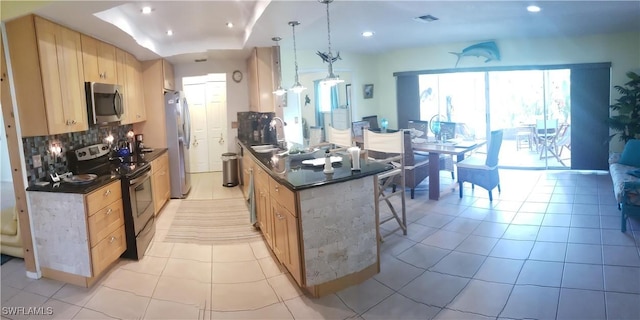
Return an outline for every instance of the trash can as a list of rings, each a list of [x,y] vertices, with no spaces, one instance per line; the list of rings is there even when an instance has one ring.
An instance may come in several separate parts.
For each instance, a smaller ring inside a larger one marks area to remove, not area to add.
[[[223,187],[233,187],[238,185],[238,161],[236,153],[222,153],[223,169]]]

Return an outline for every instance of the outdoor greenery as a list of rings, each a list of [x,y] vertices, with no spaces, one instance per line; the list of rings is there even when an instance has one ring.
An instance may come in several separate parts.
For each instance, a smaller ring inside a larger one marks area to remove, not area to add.
[[[609,127],[617,132],[611,135],[610,139],[619,134],[620,141],[626,142],[631,139],[640,139],[640,75],[630,71],[625,75],[632,80],[624,84],[624,86],[617,85],[613,87],[621,94],[620,98],[616,99],[616,103],[610,106],[611,110],[615,111],[609,119]]]

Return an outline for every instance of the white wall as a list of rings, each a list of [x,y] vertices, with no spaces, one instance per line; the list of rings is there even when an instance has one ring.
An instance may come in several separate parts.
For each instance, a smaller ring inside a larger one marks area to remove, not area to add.
[[[525,39],[495,40],[502,56],[500,61],[484,62],[484,58],[468,57],[462,58],[457,66],[462,68],[475,67],[543,65],[612,62],[611,75],[611,104],[620,96],[612,87],[627,82],[626,71],[640,71],[640,32],[577,37],[565,37]],[[335,63],[336,70],[350,70],[353,76],[353,120],[368,115],[378,114],[380,118],[387,118],[392,128],[397,126],[396,84],[393,72],[450,69],[454,67],[457,59],[451,52],[457,52],[474,43],[449,43],[419,48],[397,50],[377,55],[365,55],[341,53],[343,59]],[[297,52],[301,70],[326,70],[326,66],[313,51]],[[282,47],[283,81],[287,84],[293,81],[293,55],[292,50]],[[374,98],[364,100],[361,87],[366,83],[374,83]],[[623,146],[614,139],[610,150],[619,151]]]
[[[176,83],[176,87],[182,89],[182,77],[200,76],[212,73],[226,73],[227,95],[227,134],[226,145],[227,152],[236,152],[235,139],[237,136],[237,129],[232,128],[231,122],[237,121],[237,112],[249,111],[249,92],[247,78],[246,60],[241,59],[235,60],[210,60],[198,63],[194,62],[174,65],[174,72]],[[236,83],[231,76],[234,70],[240,70],[244,76],[240,83]]]

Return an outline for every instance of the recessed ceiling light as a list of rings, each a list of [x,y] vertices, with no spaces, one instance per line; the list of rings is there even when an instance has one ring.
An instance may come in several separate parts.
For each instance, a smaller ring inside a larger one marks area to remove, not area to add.
[[[152,14],[150,13],[154,10],[152,8],[147,6],[148,7],[143,7],[141,10],[142,13],[145,14]]]
[[[370,37],[374,35],[374,32],[370,31],[364,31],[363,33],[362,31],[362,36],[365,37]]]
[[[226,25],[228,28],[232,28],[233,27],[233,23],[231,22],[227,22]]]
[[[534,5],[530,5],[528,6],[527,7],[527,11],[534,13],[542,11],[540,10],[542,9],[538,6]]]
[[[168,36],[172,36],[173,35],[173,31],[172,30],[168,30],[167,33]]]

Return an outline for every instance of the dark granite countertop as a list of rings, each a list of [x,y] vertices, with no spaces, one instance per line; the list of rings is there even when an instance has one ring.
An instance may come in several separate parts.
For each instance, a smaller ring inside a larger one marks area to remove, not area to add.
[[[347,181],[377,174],[391,169],[391,166],[365,160],[361,160],[361,170],[357,171],[351,171],[351,161],[349,157],[344,156],[341,162],[337,162],[333,163],[334,172],[330,174],[323,173],[324,165],[316,166],[304,165],[300,160],[293,160],[288,156],[277,156],[275,151],[270,153],[257,153],[250,147],[264,144],[250,141],[244,141],[237,139],[238,143],[243,149],[243,156],[246,156],[248,152],[254,158],[258,160],[257,163],[264,169],[279,183],[294,191]]]
[[[156,159],[163,154],[169,149],[165,148],[154,148],[152,152],[144,153],[142,158],[147,162],[150,162]]]
[[[53,192],[62,193],[66,193],[87,194],[104,186],[116,180],[119,180],[119,175],[112,174],[114,175],[105,175],[99,176],[93,181],[89,183],[85,184],[76,184],[68,183],[63,181],[54,184],[52,183],[44,186],[32,185],[25,190],[30,191]]]
[[[31,185],[25,190],[30,191],[52,192],[65,193],[87,194],[120,178],[118,174],[113,173],[110,175],[103,175],[99,176],[92,182],[85,184],[73,184],[62,181],[56,184],[51,183],[45,186]],[[165,148],[155,148],[152,152],[144,153],[142,159],[147,162],[150,162],[156,159],[168,150]]]

